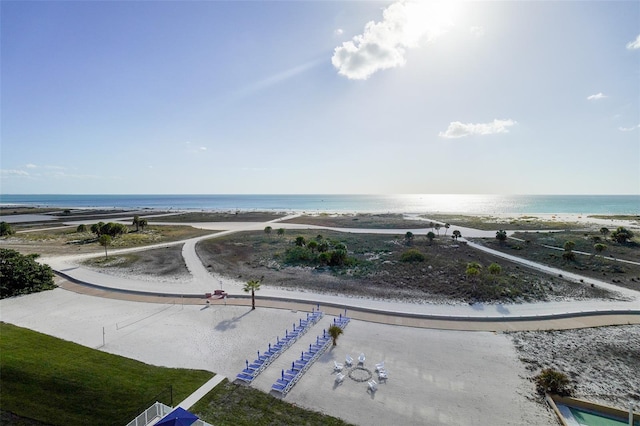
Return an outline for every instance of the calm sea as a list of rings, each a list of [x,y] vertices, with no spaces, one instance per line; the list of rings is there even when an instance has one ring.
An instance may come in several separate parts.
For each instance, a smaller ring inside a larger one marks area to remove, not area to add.
[[[547,214],[571,213],[576,214],[640,214],[640,195],[487,195],[437,194],[384,195],[146,195],[22,195],[0,194],[0,205],[19,205],[57,207],[110,208],[136,208],[187,210],[242,211],[317,212],[331,212],[448,213],[497,214],[503,213],[516,214],[530,213]]]

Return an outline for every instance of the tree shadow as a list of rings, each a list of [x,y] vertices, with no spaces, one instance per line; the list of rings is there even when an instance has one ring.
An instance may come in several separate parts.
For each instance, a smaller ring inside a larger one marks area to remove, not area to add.
[[[237,322],[241,320],[244,316],[248,315],[251,311],[251,309],[243,314],[230,319],[226,319],[219,322],[214,328],[219,331],[224,331],[235,328],[237,324]]]
[[[496,310],[500,313],[504,315],[508,315],[510,313],[509,309],[504,306],[505,305],[500,304],[496,306]]]
[[[484,304],[480,302],[476,302],[471,305],[472,309],[478,311],[483,311],[484,309]]]

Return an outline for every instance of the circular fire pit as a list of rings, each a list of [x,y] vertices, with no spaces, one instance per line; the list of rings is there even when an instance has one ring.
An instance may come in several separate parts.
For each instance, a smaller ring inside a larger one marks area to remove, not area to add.
[[[358,366],[351,369],[348,374],[349,378],[357,382],[366,382],[372,378],[372,373],[370,370],[360,366]]]

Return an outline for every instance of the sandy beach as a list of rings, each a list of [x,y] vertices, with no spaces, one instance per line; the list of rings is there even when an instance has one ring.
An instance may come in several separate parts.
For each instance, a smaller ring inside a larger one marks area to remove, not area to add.
[[[399,425],[431,424],[436,425],[485,424],[518,425],[553,425],[555,421],[545,406],[532,400],[531,385],[509,337],[503,334],[480,332],[456,332],[403,327],[357,321],[351,321],[336,347],[324,354],[286,397],[288,402],[336,416],[354,424]],[[257,350],[263,350],[305,313],[278,309],[258,309],[254,311],[234,306],[166,305],[103,299],[58,289],[48,292],[4,300],[0,304],[3,321],[109,352],[156,365],[210,370],[233,379],[244,366],[245,360],[255,358]],[[334,387],[333,360],[343,362],[347,353],[355,357],[363,351],[366,355],[365,367],[374,370],[374,364],[384,360],[390,377],[373,396],[366,392],[366,384],[347,379],[340,387]],[[267,392],[280,374],[329,324],[332,317],[326,316],[273,364],[256,381],[254,386]]]

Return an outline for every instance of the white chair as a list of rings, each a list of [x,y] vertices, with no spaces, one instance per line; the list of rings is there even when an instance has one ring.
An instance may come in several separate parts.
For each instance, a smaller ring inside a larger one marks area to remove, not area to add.
[[[335,361],[334,362],[334,371],[341,372],[344,366],[342,366],[344,365]]]
[[[348,354],[347,353],[345,360],[345,365],[350,366],[352,366],[353,360],[353,358]]]
[[[358,358],[359,365],[360,364],[364,364],[366,358],[365,357],[364,353],[361,353]]]
[[[383,370],[385,365],[384,361],[381,362],[375,365],[376,369],[376,371],[378,371]]]
[[[387,370],[383,369],[379,369],[378,372],[379,381],[386,381],[388,378],[388,374]]]
[[[378,385],[376,381],[375,380],[372,380],[368,381],[368,391],[374,392],[377,391]]]
[[[341,384],[344,380],[345,376],[346,378],[345,374],[341,373],[338,373],[336,376],[335,381],[337,384]]]

